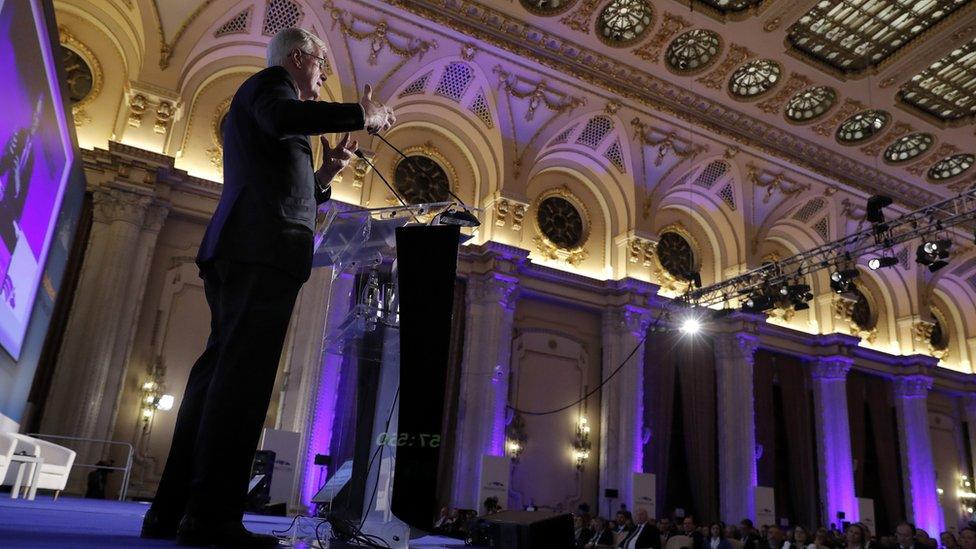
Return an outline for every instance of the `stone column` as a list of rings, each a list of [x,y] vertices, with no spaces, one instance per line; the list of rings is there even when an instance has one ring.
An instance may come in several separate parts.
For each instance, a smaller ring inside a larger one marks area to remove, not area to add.
[[[168,213],[168,206],[154,201],[152,196],[134,191],[108,186],[94,190],[94,211],[92,228],[69,318],[42,420],[42,431],[49,434],[60,434],[86,438],[111,439],[129,356],[145,291],[149,268],[160,229]],[[81,447],[76,462],[89,463],[100,454],[101,446],[91,446],[91,453]]]
[[[970,394],[965,397],[963,402],[964,408],[964,417],[967,424],[967,428],[971,455],[976,456],[976,395]],[[965,473],[972,479],[976,479],[976,471],[969,470]]]
[[[930,437],[927,402],[927,397],[933,381],[931,377],[920,375],[899,376],[894,379],[894,390],[902,468],[907,519],[929,532],[942,532],[944,519],[937,497],[936,476]]]
[[[602,319],[603,352],[602,357],[602,376],[604,380],[624,362],[635,348],[637,349],[622,368],[603,388],[601,394],[600,490],[601,497],[605,489],[618,489],[618,497],[616,504],[624,503],[631,509],[633,472],[643,472],[643,445],[642,441],[643,419],[644,367],[645,346],[637,344],[643,340],[650,321],[650,310],[633,305],[624,305],[605,310]],[[602,516],[614,516],[608,500],[600,497],[600,512]]]
[[[457,437],[455,446],[453,490],[453,505],[460,508],[479,509],[478,497],[482,455],[504,455],[506,409],[508,392],[514,311],[519,287],[518,278],[512,274],[489,271],[482,274],[471,275],[467,280],[465,329],[463,358],[459,392]]]
[[[848,520],[858,521],[858,507],[855,493],[847,394],[846,389],[846,378],[852,364],[852,359],[844,356],[829,356],[816,358],[811,365],[811,372],[815,412],[815,423],[823,520],[827,522],[834,520],[838,512],[844,512]]]
[[[757,481],[754,388],[754,356],[759,343],[757,337],[747,333],[716,334],[715,341],[715,355],[718,433],[720,515],[730,521],[748,518],[755,520],[755,502],[754,493]]]

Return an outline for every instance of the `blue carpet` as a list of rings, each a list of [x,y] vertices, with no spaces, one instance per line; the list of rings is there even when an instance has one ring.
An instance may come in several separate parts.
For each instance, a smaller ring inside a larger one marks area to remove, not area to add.
[[[148,509],[148,504],[64,497],[55,502],[51,497],[38,496],[36,500],[10,499],[8,493],[0,493],[0,549],[39,548],[119,548],[176,547],[175,542],[164,540],[143,540],[138,537],[144,512]],[[246,515],[244,522],[248,530],[266,534],[287,529],[292,522],[291,517],[272,517],[260,515]],[[410,542],[411,547],[420,547],[433,549],[464,546],[460,541],[430,536]],[[294,546],[299,549],[310,546],[300,542]]]

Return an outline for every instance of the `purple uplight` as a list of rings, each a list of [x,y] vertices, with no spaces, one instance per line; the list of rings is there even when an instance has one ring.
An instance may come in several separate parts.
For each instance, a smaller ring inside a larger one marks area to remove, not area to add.
[[[319,466],[315,466],[315,455],[320,454],[328,454],[331,442],[334,422],[342,356],[330,353],[326,353],[323,358],[323,362],[312,414],[312,419],[308,433],[308,442],[306,451],[301,500],[309,509],[313,506],[311,499],[317,492],[321,483],[327,477],[328,471],[324,466],[320,475]]]

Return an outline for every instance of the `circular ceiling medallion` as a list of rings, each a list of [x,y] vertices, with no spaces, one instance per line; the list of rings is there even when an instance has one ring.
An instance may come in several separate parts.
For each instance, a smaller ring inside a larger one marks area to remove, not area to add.
[[[551,196],[540,201],[537,212],[537,222],[540,230],[547,239],[558,248],[567,249],[573,249],[578,247],[583,243],[585,234],[583,217],[575,205],[565,198],[558,196]]]
[[[684,73],[693,73],[703,70],[716,60],[721,48],[721,42],[718,33],[705,29],[694,29],[679,35],[671,42],[666,51],[665,58],[667,66],[675,72]]]
[[[652,9],[646,0],[612,0],[603,10],[600,14],[597,21],[597,34],[600,39],[609,45],[621,47],[632,44],[642,37],[646,30],[651,26],[652,18]]]
[[[826,86],[816,86],[799,92],[789,99],[786,106],[785,115],[788,120],[798,123],[810,122],[822,116],[833,107],[837,100],[837,93],[833,88]]]
[[[449,200],[449,179],[443,168],[435,161],[425,156],[413,155],[398,162],[394,172],[394,183],[397,190],[405,199],[409,203],[413,204],[443,202]]]
[[[840,143],[850,145],[861,143],[877,135],[889,122],[891,117],[886,111],[871,109],[855,114],[840,124],[836,133],[836,138]]]
[[[922,154],[930,148],[934,142],[934,138],[931,134],[925,133],[914,133],[909,135],[899,138],[886,148],[884,155],[884,159],[891,163],[899,163],[906,162],[915,158]]]
[[[944,181],[955,177],[969,170],[974,165],[974,155],[970,154],[958,154],[943,159],[938,162],[929,169],[928,176],[932,181]]]
[[[737,69],[729,79],[729,90],[733,96],[743,99],[754,99],[769,91],[779,82],[782,70],[779,64],[769,59],[758,59],[746,63]]]

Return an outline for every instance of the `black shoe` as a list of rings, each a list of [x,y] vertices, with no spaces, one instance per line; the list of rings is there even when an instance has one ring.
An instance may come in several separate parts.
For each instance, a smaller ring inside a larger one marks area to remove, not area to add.
[[[145,514],[141,530],[140,537],[144,539],[172,539],[176,538],[180,519],[179,516],[171,518],[165,517],[151,508]]]
[[[253,533],[245,529],[241,522],[211,522],[189,515],[185,515],[179,525],[177,537],[177,544],[182,546],[203,547],[278,547],[278,539],[273,536]]]

